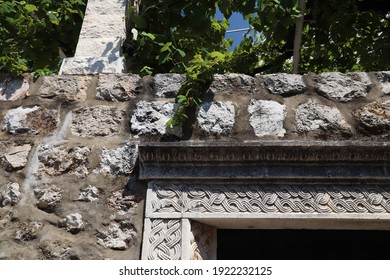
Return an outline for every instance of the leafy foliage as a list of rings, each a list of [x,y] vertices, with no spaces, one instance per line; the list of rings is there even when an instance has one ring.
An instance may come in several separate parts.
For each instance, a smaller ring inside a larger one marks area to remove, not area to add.
[[[125,50],[128,54],[129,69],[143,75],[166,72],[185,73],[187,80],[181,90],[177,100],[181,105],[168,125],[177,125],[185,121],[188,109],[199,104],[201,91],[211,82],[212,75],[216,73],[237,72],[252,75],[258,73],[291,72],[296,22],[300,17],[297,0],[203,0],[199,1],[183,0],[142,0],[140,8],[131,8],[129,17],[132,23],[132,35],[125,45]],[[390,66],[390,4],[389,0],[347,0],[343,1],[333,0],[307,0],[307,8],[305,12],[300,72],[346,71],[360,71],[387,70]],[[229,25],[228,19],[233,12],[240,12],[249,22],[253,31],[247,33],[240,45],[230,52],[231,41],[224,39],[225,33]],[[219,20],[215,18],[217,7],[226,18]]]
[[[86,0],[66,0],[62,1],[50,0],[40,0],[10,1],[0,0],[0,71],[5,72],[20,73],[30,71],[35,71],[41,75],[57,70],[59,65],[59,46],[68,55],[72,55],[76,45],[78,36],[82,21],[83,13],[86,4]]]

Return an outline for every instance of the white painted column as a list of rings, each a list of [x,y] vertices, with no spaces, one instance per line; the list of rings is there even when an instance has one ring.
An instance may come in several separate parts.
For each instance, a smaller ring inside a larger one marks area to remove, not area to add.
[[[60,70],[60,74],[86,74],[109,73],[122,73],[126,72],[125,65],[125,60],[121,52],[121,46],[126,34],[126,24],[125,17],[127,9],[127,0],[88,0],[85,15],[80,34],[79,39],[74,57],[64,59]]]

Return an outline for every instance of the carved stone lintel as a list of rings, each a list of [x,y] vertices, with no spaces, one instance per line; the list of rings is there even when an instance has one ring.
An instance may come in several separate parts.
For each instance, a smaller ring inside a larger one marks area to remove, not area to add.
[[[326,214],[330,213],[361,214],[371,214],[390,213],[390,185],[330,184],[245,184],[238,185],[232,184],[210,184],[206,185],[186,184],[153,183],[149,185],[153,189],[152,196],[148,198],[149,210],[152,213],[262,213],[311,213]]]

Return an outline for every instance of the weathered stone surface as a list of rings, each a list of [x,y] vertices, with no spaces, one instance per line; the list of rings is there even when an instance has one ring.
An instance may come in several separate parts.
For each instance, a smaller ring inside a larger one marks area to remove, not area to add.
[[[166,97],[164,98],[176,97],[179,90],[186,78],[183,75],[170,73],[168,74],[156,74],[154,77],[154,94],[159,97]]]
[[[232,73],[232,74],[223,75],[219,74],[214,75],[212,84],[210,86],[209,91],[213,94],[233,94],[239,92],[255,93],[255,79],[250,76],[242,74],[236,74]]]
[[[350,134],[352,130],[350,125],[346,121],[339,110],[335,107],[332,107],[317,103],[311,100],[298,106],[296,110],[296,129],[300,132],[314,131],[318,130],[323,131],[339,131],[343,133]]]
[[[134,228],[126,223],[119,225],[115,223],[111,223],[108,228],[99,232],[98,237],[97,243],[101,245],[106,248],[117,250],[123,250],[128,249],[131,243],[136,236],[136,231],[135,233]]]
[[[235,122],[235,108],[232,102],[214,102],[212,103],[204,103],[200,108],[197,116],[197,120],[200,128],[208,134],[221,135],[225,135],[229,134],[233,131],[233,127]]]
[[[103,1],[90,1],[87,6],[86,9],[86,13],[87,13],[92,16],[98,17],[101,15],[110,15],[121,14],[126,8],[127,1],[125,0],[107,0]]]
[[[116,38],[114,37],[124,38],[126,33],[125,18],[125,8],[121,11],[117,11],[113,14],[103,14],[97,15],[97,11],[98,7],[96,7],[94,11],[88,9],[83,21],[83,25],[82,29],[80,33],[80,38],[84,39],[99,38]],[[75,56],[88,56],[88,53],[84,54],[80,54],[76,51]],[[78,51],[80,48],[80,42],[78,42]],[[91,53],[96,57],[95,53]]]
[[[91,202],[96,201],[99,199],[99,189],[94,186],[88,186],[86,187],[81,189],[80,192],[79,196],[77,199],[77,201]]]
[[[174,111],[178,105],[173,103],[160,101],[151,101],[153,102],[139,101],[137,105],[136,109],[131,119],[131,132],[139,136],[148,135],[156,135],[173,134],[180,137],[182,133],[182,127],[171,128],[166,126],[167,122],[174,116]]]
[[[26,77],[17,77],[10,75],[4,74],[0,74],[0,101],[14,101],[26,98],[29,94],[29,84]]]
[[[77,48],[75,53],[75,57],[106,57],[110,59],[117,59],[120,57],[122,44],[122,39],[119,37],[114,37],[84,37],[83,38],[79,37]],[[95,20],[98,26],[100,22]]]
[[[82,108],[77,109],[72,112],[73,115],[71,127],[71,132],[75,135],[83,137],[97,137],[112,136],[118,134],[122,129],[122,125],[125,113],[123,110],[118,109],[114,107],[106,106],[94,106],[96,107]]]
[[[20,191],[20,187],[18,183],[9,183],[6,188],[4,192],[0,195],[0,205],[3,207],[8,205],[15,206],[20,200],[21,193]]]
[[[125,61],[124,57],[110,56],[112,57],[75,57],[65,58],[61,67],[60,71],[60,75],[78,75],[85,74],[83,75],[98,74],[100,73],[105,74],[115,74],[126,73],[126,68]]]
[[[286,131],[283,127],[283,123],[285,116],[285,106],[274,101],[260,100],[252,100],[248,108],[248,112],[250,113],[250,117],[249,121],[254,130],[255,135],[259,137],[264,136],[272,136],[283,137]]]
[[[59,188],[54,185],[44,188],[38,188],[34,189],[34,194],[38,200],[37,205],[39,209],[46,211],[51,211],[61,202],[63,190]]]
[[[67,231],[71,232],[72,234],[76,234],[84,230],[85,226],[82,215],[78,213],[74,213],[67,215],[65,218],[60,220],[59,224],[61,227],[65,227]]]
[[[23,169],[26,164],[28,160],[28,156],[31,149],[31,145],[29,144],[26,144],[22,145],[13,145],[7,149],[7,150],[2,157],[0,152],[0,162],[6,169],[11,171],[16,170]]]
[[[136,196],[124,193],[122,190],[121,190],[114,192],[108,199],[108,205],[113,208],[117,210],[118,214],[123,215],[127,214],[134,211],[137,206],[137,205],[140,200],[140,198],[136,197]]]
[[[80,146],[74,147],[58,147],[46,145],[39,149],[38,159],[39,161],[39,176],[47,175],[52,176],[58,176],[66,174],[73,174],[80,178],[83,178],[87,176],[89,172],[87,167],[88,163],[88,157],[91,151],[89,148]]]
[[[390,100],[385,101],[378,101],[370,103],[355,111],[354,114],[358,119],[362,127],[366,130],[373,133],[390,133]]]
[[[36,221],[35,221],[27,223],[23,223],[16,232],[14,238],[15,240],[24,242],[33,240],[37,238],[37,236],[43,227],[44,226],[42,222]]]
[[[52,110],[36,106],[35,106],[31,108],[26,108],[20,107],[13,109],[9,110],[5,116],[3,122],[3,130],[7,131],[10,134],[26,134],[30,135],[45,134],[52,132],[56,129],[58,121],[58,110]]]
[[[380,85],[380,89],[384,94],[389,95],[390,93],[390,71],[385,71],[381,72],[376,72],[375,74],[378,79]]]
[[[116,149],[103,149],[100,157],[101,161],[100,165],[96,172],[105,174],[110,175],[130,175],[133,171],[138,155],[138,147],[137,143],[127,142],[125,145]]]
[[[298,94],[304,93],[306,89],[306,86],[301,75],[281,73],[273,74],[265,75],[261,76],[266,86],[271,93],[284,96],[288,96]]]
[[[39,248],[42,252],[46,259],[54,260],[58,260],[69,259],[70,257],[70,252],[72,248],[72,242],[68,240],[44,240],[39,244]]]
[[[135,97],[139,93],[140,79],[140,75],[115,74],[100,74],[97,88],[97,92],[96,96],[98,99],[117,102],[123,101],[127,101]]]
[[[70,101],[85,101],[87,97],[87,90],[89,86],[91,81],[91,77],[85,76],[72,76],[60,75],[58,76],[49,76],[43,78],[43,83],[39,90],[39,95],[44,98],[53,98],[58,97],[65,100]]]
[[[334,72],[328,73],[323,73],[316,76],[315,80],[318,84],[317,85],[317,89],[320,94],[329,99],[338,101],[343,102],[347,102],[361,98],[364,98],[373,86],[367,74],[362,72],[358,72],[345,74]]]

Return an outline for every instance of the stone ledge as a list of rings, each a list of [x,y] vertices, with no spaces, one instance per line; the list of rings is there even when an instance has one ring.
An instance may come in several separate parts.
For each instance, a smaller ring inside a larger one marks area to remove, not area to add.
[[[378,143],[353,142],[347,141],[343,142],[323,142],[274,141],[270,142],[215,143],[142,143],[139,148],[140,162],[140,179],[207,179],[230,180],[234,179],[291,180],[315,180],[319,179],[334,180],[366,180],[389,181],[390,170],[389,166],[390,160],[390,154],[389,143],[382,142]]]
[[[62,63],[59,75],[64,75],[97,74],[101,73],[105,74],[118,74],[126,72],[125,59],[124,57],[117,57],[113,58],[107,57],[73,57],[71,58],[65,58]]]

